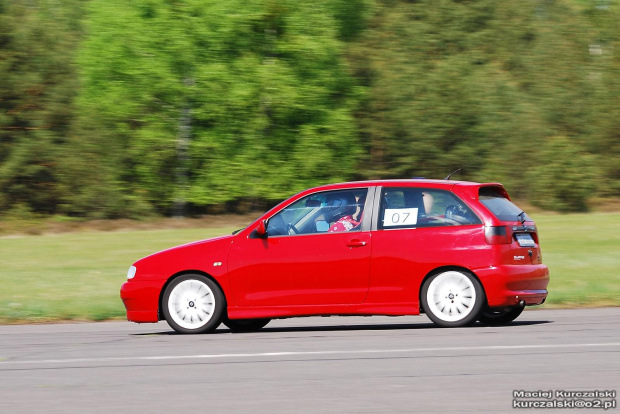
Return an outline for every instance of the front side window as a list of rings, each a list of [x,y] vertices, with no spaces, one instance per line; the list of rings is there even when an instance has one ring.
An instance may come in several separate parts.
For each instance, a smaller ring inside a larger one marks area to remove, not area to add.
[[[378,227],[380,229],[409,228],[420,227],[449,226],[481,224],[480,220],[466,204],[449,191],[421,188],[384,188],[382,191]]]
[[[339,232],[360,230],[368,188],[359,189],[328,191],[312,194],[301,199],[286,207],[269,219],[267,226],[267,234],[271,236]]]

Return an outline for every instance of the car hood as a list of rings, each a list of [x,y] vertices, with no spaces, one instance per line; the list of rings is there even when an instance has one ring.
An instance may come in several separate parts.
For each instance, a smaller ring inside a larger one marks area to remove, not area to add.
[[[192,242],[185,244],[172,247],[149,255],[140,259],[133,264],[136,266],[143,265],[147,262],[164,259],[167,257],[180,257],[178,258],[189,256],[199,252],[212,251],[215,253],[220,250],[229,246],[233,235],[226,235],[213,238]]]

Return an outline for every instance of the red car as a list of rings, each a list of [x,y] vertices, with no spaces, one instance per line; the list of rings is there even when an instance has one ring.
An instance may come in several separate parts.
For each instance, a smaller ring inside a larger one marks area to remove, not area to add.
[[[414,315],[425,313],[437,325],[445,327],[467,326],[479,321],[486,324],[506,324],[518,317],[526,306],[542,304],[546,300],[549,271],[542,261],[537,230],[533,221],[512,202],[501,184],[435,180],[391,180],[334,184],[306,190],[279,204],[247,227],[235,234],[174,247],[139,260],[131,266],[121,292],[128,320],[141,323],[154,322],[165,319],[174,330],[184,333],[213,332],[222,322],[233,331],[250,331],[260,329],[272,319],[314,315]]]

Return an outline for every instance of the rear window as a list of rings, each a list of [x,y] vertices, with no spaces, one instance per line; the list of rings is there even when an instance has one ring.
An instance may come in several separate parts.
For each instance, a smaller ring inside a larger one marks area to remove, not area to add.
[[[520,221],[518,216],[524,211],[503,196],[501,191],[495,188],[489,187],[482,187],[479,192],[479,201],[485,206],[500,220],[509,222]],[[525,221],[532,221],[530,217],[525,214]]]

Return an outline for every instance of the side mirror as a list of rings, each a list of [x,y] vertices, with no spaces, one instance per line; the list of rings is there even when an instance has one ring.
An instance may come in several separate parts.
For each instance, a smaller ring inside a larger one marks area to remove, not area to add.
[[[261,220],[257,227],[255,231],[257,236],[262,238],[267,236],[267,220]]]

